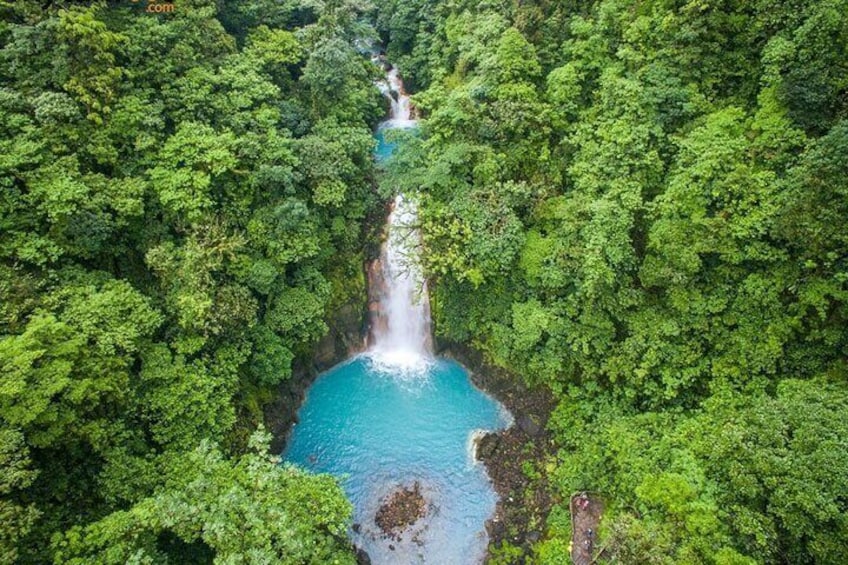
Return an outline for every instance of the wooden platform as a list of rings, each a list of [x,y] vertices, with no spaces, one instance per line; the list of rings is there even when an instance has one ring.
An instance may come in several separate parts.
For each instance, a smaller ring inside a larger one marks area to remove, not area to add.
[[[603,502],[599,496],[586,492],[578,492],[571,495],[570,506],[572,531],[571,546],[571,560],[576,565],[591,565],[597,557],[596,547],[597,535],[597,530],[603,510]]]

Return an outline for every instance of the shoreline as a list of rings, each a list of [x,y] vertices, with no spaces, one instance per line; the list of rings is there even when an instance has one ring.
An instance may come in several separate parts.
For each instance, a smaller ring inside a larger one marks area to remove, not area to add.
[[[548,513],[555,502],[542,469],[546,460],[554,451],[551,435],[545,428],[555,403],[551,394],[543,388],[530,390],[519,377],[485,363],[481,353],[465,345],[452,342],[439,342],[435,356],[455,360],[466,370],[473,385],[502,404],[512,416],[514,424],[500,431],[482,433],[475,440],[474,459],[484,464],[498,498],[494,514],[484,525],[489,538],[483,563],[487,563],[503,544],[521,548],[526,555],[534,544],[542,538]],[[362,353],[365,347],[344,352],[335,349],[335,355],[319,355],[321,348],[316,346],[316,352],[311,361],[301,361],[294,368],[292,378],[280,386],[280,394],[263,408],[265,423],[273,438],[271,446],[275,455],[282,453],[307,391],[321,373]],[[361,548],[354,546],[358,563],[370,563],[370,559]],[[340,335],[332,331],[324,341],[331,339],[338,348]],[[536,471],[531,478],[525,471],[528,462]]]
[[[328,321],[329,331],[316,345],[310,357],[293,360],[291,377],[279,384],[271,401],[262,406],[262,420],[265,427],[272,437],[270,448],[271,453],[277,456],[281,455],[287,442],[292,426],[298,422],[297,414],[305,399],[306,393],[321,373],[365,351],[368,321],[367,306],[352,303],[343,307]]]
[[[501,431],[484,433],[477,442],[475,458],[483,464],[499,498],[495,512],[485,525],[489,540],[484,564],[505,544],[522,549],[525,555],[529,554],[531,547],[543,537],[547,517],[554,502],[543,470],[545,461],[554,451],[551,434],[545,429],[555,402],[550,392],[543,388],[529,389],[520,378],[502,369],[487,364],[481,353],[463,344],[452,342],[440,342],[437,355],[455,360],[467,370],[473,385],[500,402],[514,417],[513,425]],[[527,475],[524,466],[529,463],[534,469],[533,478]]]

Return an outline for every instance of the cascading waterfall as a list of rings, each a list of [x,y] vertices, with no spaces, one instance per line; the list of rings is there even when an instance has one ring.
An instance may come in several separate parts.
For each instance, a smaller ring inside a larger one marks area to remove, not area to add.
[[[420,242],[420,235],[417,228],[417,211],[414,202],[399,195],[395,200],[388,222],[388,235],[381,254],[382,277],[384,282],[381,306],[384,322],[375,329],[372,355],[377,362],[408,370],[422,369],[429,356],[431,347],[430,330],[430,316],[426,283],[422,275],[416,256]]]
[[[386,80],[378,84],[381,91],[390,101],[391,107],[389,120],[383,123],[380,127],[398,128],[399,127],[414,127],[416,122],[412,117],[412,108],[409,96],[405,92],[402,80],[396,67],[392,67],[386,71]],[[374,58],[375,62],[380,62],[380,58]]]
[[[373,322],[371,357],[379,365],[406,374],[424,372],[430,359],[431,348],[429,303],[426,283],[417,258],[421,240],[417,225],[418,215],[415,201],[399,194],[395,199],[387,223],[387,237],[382,249],[380,261],[381,270],[379,283],[371,281],[379,286],[379,314],[383,319]],[[386,82],[380,87],[391,103],[390,119],[380,125],[381,130],[414,127],[416,123],[411,117],[411,107],[409,96],[404,93],[402,82],[396,68],[388,69]]]
[[[372,315],[368,354],[355,357],[323,374],[310,388],[284,454],[284,459],[318,473],[330,473],[340,478],[355,511],[349,535],[355,545],[365,551],[374,565],[480,564],[485,559],[488,538],[484,523],[495,512],[497,497],[484,470],[473,458],[475,439],[486,430],[496,430],[510,425],[510,416],[501,405],[475,388],[460,364],[432,356],[428,291],[419,262],[421,242],[416,202],[411,196],[397,195],[388,219],[386,237],[380,256],[369,268],[369,306]],[[380,86],[393,103],[391,116],[376,133],[378,161],[390,155],[394,145],[383,137],[385,130],[412,127],[410,104],[396,70],[387,71],[387,81]],[[426,502],[423,513],[401,530],[386,531],[376,520],[381,510],[388,507],[391,495],[414,485]]]

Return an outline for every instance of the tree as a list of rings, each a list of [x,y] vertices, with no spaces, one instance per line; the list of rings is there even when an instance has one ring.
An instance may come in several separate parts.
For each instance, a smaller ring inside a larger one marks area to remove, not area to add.
[[[161,541],[167,536],[173,536],[190,556],[209,548],[216,563],[328,563],[353,564],[355,560],[344,537],[352,509],[334,480],[327,476],[312,476],[290,467],[281,467],[264,455],[269,437],[259,433],[250,440],[254,451],[234,462],[227,461],[218,450],[206,442],[173,468],[173,480],[156,496],[143,500],[127,511],[117,512],[91,525],[72,529],[54,543],[57,563],[124,563],[130,561],[141,563],[168,562],[170,558]]]
[[[0,363],[4,375],[0,404],[3,422],[25,431],[29,445],[47,447],[74,438],[84,438],[98,446],[105,439],[100,434],[109,424],[107,415],[119,405],[127,390],[129,371],[142,341],[148,338],[161,322],[161,316],[151,308],[147,300],[125,283],[106,279],[96,284],[83,278],[80,284],[66,286],[51,296],[57,306],[54,313],[42,312],[31,317],[22,334],[0,338]]]
[[[3,525],[0,529],[0,563],[15,563],[19,556],[17,545],[30,531],[39,514],[35,505],[17,502],[16,496],[33,482],[37,472],[31,469],[31,463],[24,436],[20,431],[4,427],[0,431],[0,468],[2,475],[0,482],[0,515]]]

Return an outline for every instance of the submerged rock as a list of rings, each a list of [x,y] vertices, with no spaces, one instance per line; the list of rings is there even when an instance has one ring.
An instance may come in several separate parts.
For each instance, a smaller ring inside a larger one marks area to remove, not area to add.
[[[361,548],[356,548],[355,556],[357,565],[372,565],[372,562],[368,553]]]
[[[393,492],[379,508],[375,518],[375,522],[385,534],[394,537],[407,527],[412,525],[426,514],[426,502],[421,492],[420,484],[416,481],[412,488],[404,487]]]

